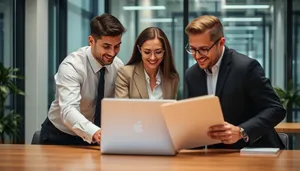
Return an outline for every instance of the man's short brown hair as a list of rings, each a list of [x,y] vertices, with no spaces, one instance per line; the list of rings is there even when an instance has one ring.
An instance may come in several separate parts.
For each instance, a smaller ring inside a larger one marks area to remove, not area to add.
[[[126,29],[124,27],[117,18],[110,14],[102,14],[102,15],[94,17],[91,21],[90,24],[90,33],[93,37],[95,40],[99,39],[103,36],[113,36],[113,37],[121,35],[124,33],[125,33]]]
[[[217,17],[209,15],[204,15],[194,19],[193,21],[189,23],[185,29],[185,33],[188,35],[193,34],[201,34],[207,31],[208,29],[210,32],[210,39],[213,41],[215,41],[220,38],[224,36],[223,31],[223,26],[221,22]]]

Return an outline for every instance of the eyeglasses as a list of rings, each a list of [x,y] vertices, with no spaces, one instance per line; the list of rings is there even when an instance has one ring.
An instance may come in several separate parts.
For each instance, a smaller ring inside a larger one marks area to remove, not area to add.
[[[140,54],[141,52],[145,58],[150,58],[154,52],[154,56],[158,58],[162,58],[164,56],[165,50],[153,50],[155,51],[147,50],[140,50]]]
[[[218,42],[222,37],[220,38],[213,43],[208,49],[195,49],[189,46],[191,45],[187,44],[185,48],[188,53],[194,55],[198,52],[200,55],[208,55],[209,51],[213,48],[213,46],[217,44]]]

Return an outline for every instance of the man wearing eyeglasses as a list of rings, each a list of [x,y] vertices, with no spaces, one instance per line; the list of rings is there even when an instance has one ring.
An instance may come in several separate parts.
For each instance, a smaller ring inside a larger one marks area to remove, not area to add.
[[[185,80],[187,87],[187,98],[205,95],[209,94],[213,94],[219,97],[225,122],[224,124],[210,126],[208,134],[211,138],[218,139],[223,143],[210,146],[207,148],[225,148],[240,149],[244,147],[268,147],[285,148],[274,128],[279,123],[285,118],[285,111],[282,106],[278,97],[274,91],[270,82],[265,76],[263,68],[256,60],[239,53],[225,46],[225,41],[222,24],[218,18],[214,16],[200,16],[189,23],[185,30],[190,42],[186,46],[186,51],[193,56],[197,63],[186,70]],[[206,113],[201,113],[201,109],[199,109],[199,117],[204,117]]]

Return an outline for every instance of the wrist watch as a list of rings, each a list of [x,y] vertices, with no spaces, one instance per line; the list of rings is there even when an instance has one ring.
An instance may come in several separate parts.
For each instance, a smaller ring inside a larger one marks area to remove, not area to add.
[[[243,128],[240,128],[240,134],[242,138],[245,142],[248,142],[249,141],[249,137],[246,132],[245,132]]]

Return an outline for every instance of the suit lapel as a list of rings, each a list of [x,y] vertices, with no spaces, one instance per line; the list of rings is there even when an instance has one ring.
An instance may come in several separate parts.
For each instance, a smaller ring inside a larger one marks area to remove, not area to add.
[[[218,76],[217,84],[216,89],[216,96],[220,97],[222,93],[223,88],[229,73],[231,69],[231,56],[228,48],[225,45],[225,50],[221,64]]]
[[[149,98],[147,90],[146,81],[144,70],[142,62],[140,62],[140,63],[136,65],[133,80],[137,88],[137,90],[141,98],[146,99],[148,99]]]

